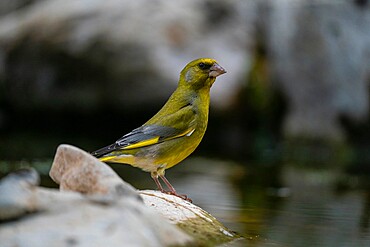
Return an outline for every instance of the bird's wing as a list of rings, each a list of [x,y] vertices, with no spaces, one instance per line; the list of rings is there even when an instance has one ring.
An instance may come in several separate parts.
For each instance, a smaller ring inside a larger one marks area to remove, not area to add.
[[[194,114],[185,107],[174,113],[163,117],[159,119],[155,124],[145,124],[142,126],[133,130],[119,139],[114,143],[110,145],[91,153],[95,156],[99,157],[117,150],[126,150],[144,147],[160,143],[168,140],[182,137],[186,136],[190,136],[195,130],[194,118]],[[167,125],[175,126],[174,127],[166,126]]]
[[[174,128],[165,126],[155,125],[146,125],[135,129],[118,140],[114,143],[108,146],[102,148],[92,153],[93,156],[99,157],[117,150],[127,150],[132,149],[139,148],[152,145],[168,140],[181,137],[186,135],[190,136],[195,129],[190,128],[185,130],[181,130]]]

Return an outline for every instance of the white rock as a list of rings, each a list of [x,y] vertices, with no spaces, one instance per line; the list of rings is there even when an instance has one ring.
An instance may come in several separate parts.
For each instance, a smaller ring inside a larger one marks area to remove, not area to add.
[[[182,245],[191,241],[190,237],[153,210],[146,206],[136,197],[117,197],[113,200],[96,200],[76,192],[60,192],[54,189],[40,188],[28,183],[13,183],[13,187],[7,186],[15,179],[11,176],[2,180],[0,187],[0,191],[8,190],[8,194],[0,193],[0,208],[2,219],[7,219],[8,221],[1,223],[0,231],[1,247],[16,246],[22,247],[37,246],[43,247],[76,245],[75,246],[157,246]],[[21,218],[24,213],[18,209],[25,210],[29,213],[28,217]],[[21,219],[14,221],[9,220],[15,216]],[[8,198],[12,196],[12,201]],[[19,191],[23,192],[16,195]],[[6,204],[2,203],[6,200]],[[6,216],[3,212],[7,212]]]

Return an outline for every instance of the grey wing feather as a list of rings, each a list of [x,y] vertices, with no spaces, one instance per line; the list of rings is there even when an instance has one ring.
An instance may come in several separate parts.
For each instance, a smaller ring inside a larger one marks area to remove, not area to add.
[[[96,157],[100,157],[111,152],[119,150],[133,144],[152,139],[159,136],[159,141],[174,136],[181,134],[183,130],[179,130],[175,128],[165,126],[153,125],[148,125],[146,126],[142,126],[133,130],[119,139],[114,143],[93,152],[91,154]]]

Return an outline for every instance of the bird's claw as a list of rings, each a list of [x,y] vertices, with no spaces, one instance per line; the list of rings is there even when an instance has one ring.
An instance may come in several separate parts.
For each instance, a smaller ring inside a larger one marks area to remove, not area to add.
[[[183,194],[177,194],[176,192],[170,191],[163,191],[165,190],[161,191],[163,193],[176,196],[191,203],[192,203],[192,201],[187,195]]]

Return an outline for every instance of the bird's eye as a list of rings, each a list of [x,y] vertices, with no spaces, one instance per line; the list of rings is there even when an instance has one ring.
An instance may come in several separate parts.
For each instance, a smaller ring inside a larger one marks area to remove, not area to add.
[[[198,67],[203,70],[209,69],[211,66],[212,65],[208,64],[202,62],[198,64]]]

